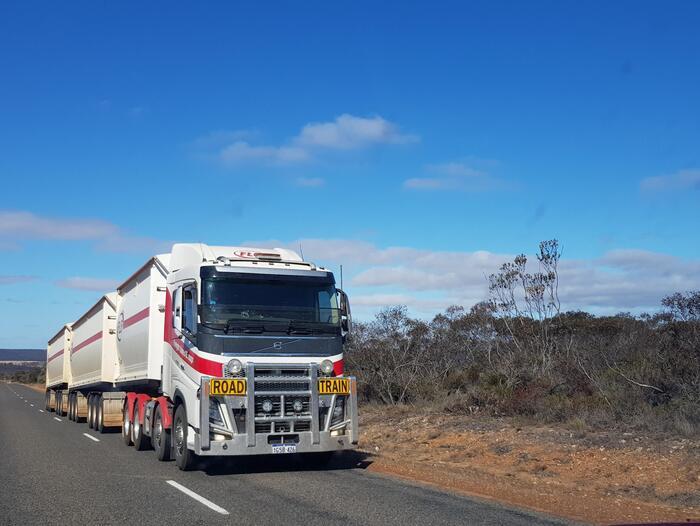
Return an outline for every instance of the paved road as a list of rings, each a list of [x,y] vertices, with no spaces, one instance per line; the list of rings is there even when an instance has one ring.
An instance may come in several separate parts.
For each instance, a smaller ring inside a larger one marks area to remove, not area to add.
[[[348,454],[326,469],[309,468],[290,458],[263,458],[221,463],[206,462],[199,471],[180,472],[173,462],[158,462],[152,452],[139,452],[124,446],[118,433],[100,434],[88,429],[87,424],[77,424],[43,411],[43,395],[19,384],[0,384],[0,524],[238,524],[303,524],[328,526],[334,524],[422,525],[467,524],[502,525],[562,525],[563,521],[475,500],[369,473],[358,456]]]

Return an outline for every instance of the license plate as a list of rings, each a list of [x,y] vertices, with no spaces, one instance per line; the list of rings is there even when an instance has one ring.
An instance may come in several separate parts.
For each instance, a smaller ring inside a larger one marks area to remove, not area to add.
[[[244,396],[246,393],[246,388],[247,386],[246,379],[237,378],[235,379],[210,379],[210,395],[215,396],[227,395],[240,396]]]
[[[297,449],[297,444],[274,444],[270,447],[272,447],[272,454],[285,454],[296,453]]]
[[[346,395],[350,394],[350,379],[346,378],[328,378],[318,380],[318,386],[319,394],[327,394]]]

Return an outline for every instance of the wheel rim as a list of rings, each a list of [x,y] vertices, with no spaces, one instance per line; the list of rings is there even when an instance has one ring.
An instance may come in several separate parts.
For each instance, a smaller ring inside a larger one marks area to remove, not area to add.
[[[128,410],[125,406],[123,417],[123,428],[122,428],[124,437],[129,436],[130,430],[130,423],[128,417]]]
[[[154,440],[158,447],[162,446],[161,445],[162,427],[162,421],[160,413],[160,410],[157,410],[155,417],[154,430],[153,432]]]
[[[138,412],[138,408],[136,408],[134,412],[133,434],[133,439],[135,443],[137,439],[138,439],[140,431],[141,426],[140,423],[140,417]]]
[[[184,444],[184,429],[182,420],[178,418],[175,424],[175,440],[176,450],[179,456],[183,456]]]

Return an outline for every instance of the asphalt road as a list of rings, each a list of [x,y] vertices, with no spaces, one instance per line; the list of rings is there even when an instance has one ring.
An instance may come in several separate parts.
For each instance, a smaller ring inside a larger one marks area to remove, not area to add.
[[[344,455],[325,469],[308,467],[297,458],[262,458],[205,462],[198,471],[182,472],[171,462],[158,462],[152,451],[139,452],[122,444],[120,433],[101,434],[52,413],[44,412],[44,395],[19,384],[0,384],[0,524],[237,524],[303,524],[328,526],[334,524],[420,525],[469,524],[498,525],[562,525],[564,521],[407,483],[365,471],[366,461],[356,454]]]

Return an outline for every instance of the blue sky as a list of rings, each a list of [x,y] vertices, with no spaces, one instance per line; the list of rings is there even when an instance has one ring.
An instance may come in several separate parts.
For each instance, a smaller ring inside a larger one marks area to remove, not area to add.
[[[304,248],[305,256],[336,269],[343,262],[355,315],[366,318],[383,305],[403,302],[417,315],[428,316],[452,303],[471,304],[485,296],[485,276],[514,253],[533,253],[539,240],[558,237],[564,245],[562,289],[565,306],[601,312],[653,310],[665,293],[700,287],[700,94],[700,5],[690,2],[494,2],[294,3],[178,5],[171,3],[25,2],[3,5],[0,17],[0,174],[3,190],[0,205],[0,347],[42,346],[62,322],[76,318],[98,298],[99,291],[131,273],[145,258],[176,240],[236,245],[247,241]]]

